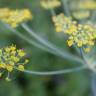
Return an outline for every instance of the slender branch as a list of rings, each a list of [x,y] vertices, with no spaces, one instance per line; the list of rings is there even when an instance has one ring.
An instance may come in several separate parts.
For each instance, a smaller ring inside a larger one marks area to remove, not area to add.
[[[51,8],[50,11],[52,15],[53,16],[57,15],[56,14],[53,8]],[[49,2],[51,1],[49,0],[48,0]]]
[[[22,26],[29,34],[41,43],[48,47],[49,48],[59,54],[57,55],[60,56],[64,58],[76,61],[82,63],[84,63],[82,59],[80,57],[72,55],[72,54],[65,51],[60,48],[59,48],[55,45],[48,41],[47,41],[39,36],[34,32],[33,33],[32,29],[30,29],[27,25],[23,23]]]
[[[54,10],[55,9],[50,9],[50,11],[52,15],[52,16],[56,16],[56,14]]]
[[[72,58],[74,57],[69,54],[71,57],[70,58],[69,57],[69,56],[66,55],[66,52],[64,56],[62,52],[62,55],[55,52],[52,50],[51,52],[49,49],[45,49],[43,46],[39,45],[37,45],[39,44],[35,42],[30,39],[26,38],[27,37],[21,34],[21,33],[16,30],[12,28],[7,24],[6,24],[3,22],[2,22],[6,27],[7,28],[16,34],[16,35],[25,40],[30,44],[35,46],[39,48],[49,52],[55,55],[60,56],[64,58],[65,58],[69,59],[71,58],[71,60],[73,60]],[[78,58],[77,60],[75,57],[75,60],[75,61],[77,61],[83,64],[83,60]]]
[[[83,51],[81,47],[80,50],[80,51],[82,58],[84,61],[86,65],[91,71],[96,72],[96,69],[94,63],[91,63],[93,62],[89,60],[91,59],[87,58],[88,53],[87,56]]]
[[[47,48],[36,42],[32,40],[21,34],[21,33],[14,29],[9,26],[10,25],[4,24],[5,26],[15,34],[21,38],[26,41],[30,44],[36,46],[36,47],[48,52],[54,54],[54,52]]]
[[[83,66],[69,69],[66,69],[58,71],[45,72],[40,72],[27,70],[23,71],[26,73],[34,75],[58,75],[67,73],[68,75],[68,73],[80,71],[86,69],[87,67],[83,65]]]
[[[52,16],[56,16],[56,14],[54,10],[55,9],[50,9],[50,12]],[[74,44],[73,46],[77,52],[79,55],[80,53],[79,48],[77,48]],[[64,35],[65,35],[65,34],[64,33]]]
[[[68,16],[70,16],[70,13],[68,5],[68,0],[62,0],[64,11],[64,13]]]

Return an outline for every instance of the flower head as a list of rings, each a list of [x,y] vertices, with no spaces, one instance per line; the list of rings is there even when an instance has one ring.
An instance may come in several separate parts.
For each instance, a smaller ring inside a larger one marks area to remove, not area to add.
[[[67,17],[62,13],[58,15],[53,17],[53,21],[55,25],[57,33],[58,32],[62,32],[70,34],[74,31],[76,31],[76,25],[75,27],[76,23],[75,21],[73,22],[71,17]]]
[[[74,11],[74,9],[77,10],[95,10],[96,8],[96,1],[94,0],[74,0],[76,1],[71,3],[71,7]]]
[[[24,51],[25,50],[19,49],[17,49],[16,46],[12,46],[14,45],[10,46],[0,49],[0,72],[1,76],[0,74],[1,77],[2,75],[6,70],[8,74],[6,78],[7,81],[11,80],[10,79],[10,73],[11,73],[16,69],[20,71],[24,71],[24,65],[29,62],[28,61],[26,58],[23,62],[22,59],[26,54]]]
[[[3,19],[9,16],[10,13],[10,9],[8,8],[0,8],[0,19]]]
[[[73,17],[80,20],[82,19],[86,19],[86,18],[90,17],[91,13],[90,15],[90,11],[86,10],[88,11],[81,10],[83,11],[76,11],[72,12]]]
[[[93,46],[94,45],[96,37],[96,32],[94,28],[95,27],[93,27],[89,25],[83,25],[79,24],[78,26],[77,24],[77,31],[72,33],[71,36],[70,34],[67,41],[69,46],[73,46],[71,45],[75,44],[79,47],[83,47],[86,52],[89,52],[92,45]],[[69,43],[72,42],[71,44]]]
[[[59,0],[42,0],[41,2],[41,6],[45,9],[50,9],[58,7],[62,4],[61,3]]]
[[[76,45],[76,46],[80,48],[81,46],[83,48],[85,52],[89,52],[91,47],[94,45],[96,37],[96,32],[95,27],[92,26],[88,24],[82,25],[83,24],[78,24],[68,17],[67,17],[62,14],[58,15],[54,17],[53,16],[53,21],[55,24],[56,30],[59,32],[65,32],[63,33],[67,34],[68,39],[67,40],[68,46]]]
[[[32,16],[30,11],[28,10],[30,9],[25,9],[19,10],[21,9],[12,10],[8,8],[1,8],[0,11],[1,11],[0,14],[0,20],[1,20],[6,23],[10,25],[10,26],[14,28],[18,26],[18,24],[19,24],[25,21],[33,19],[32,18]]]

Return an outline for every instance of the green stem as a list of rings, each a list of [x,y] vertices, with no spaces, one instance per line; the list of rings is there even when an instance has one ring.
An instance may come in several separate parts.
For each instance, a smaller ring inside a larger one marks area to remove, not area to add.
[[[34,75],[58,75],[68,73],[75,72],[86,69],[88,67],[84,66],[80,66],[82,67],[79,67],[68,69],[57,71],[45,72],[40,72],[27,70],[23,71],[26,73]]]
[[[65,15],[70,16],[71,16],[70,13],[68,5],[68,0],[62,0],[64,11]]]
[[[48,52],[52,53],[53,55],[54,53],[54,52],[47,48],[36,42],[32,40],[21,34],[21,33],[14,29],[9,26],[10,25],[4,24],[5,26],[15,34],[21,38],[26,41],[30,44],[36,46],[36,47]]]
[[[72,54],[65,51],[60,48],[57,47],[57,46],[46,40],[37,35],[36,33],[31,30],[33,29],[30,29],[27,25],[23,23],[22,26],[28,33],[42,44],[43,44],[49,48],[57,53],[58,53],[58,55],[67,59],[73,60],[78,62],[83,63],[83,61],[80,57],[72,55]]]

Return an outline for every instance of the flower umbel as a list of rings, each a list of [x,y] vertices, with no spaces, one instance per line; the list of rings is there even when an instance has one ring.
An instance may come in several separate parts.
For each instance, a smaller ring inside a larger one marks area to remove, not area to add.
[[[6,23],[10,25],[10,26],[14,28],[18,26],[18,24],[19,24],[28,20],[31,20],[32,18],[31,11],[30,13],[29,9],[20,9],[12,10],[8,8],[1,8],[0,11],[0,20],[1,20]]]
[[[41,0],[41,6],[45,9],[50,9],[55,8],[60,6],[61,4],[60,0]]]
[[[56,31],[59,32],[64,32],[68,37],[67,42],[69,46],[75,45],[80,48],[81,46],[83,48],[85,52],[89,52],[91,47],[94,45],[96,37],[96,32],[95,27],[90,25],[91,24],[87,24],[81,25],[83,24],[78,24],[74,21],[71,21],[73,20],[69,17],[64,16],[64,14],[59,14],[61,15],[58,15],[54,17],[53,18],[53,22],[55,23]]]
[[[74,20],[73,22],[71,17],[67,17],[62,13],[58,15],[53,17],[54,18],[52,18],[56,28],[57,33],[58,32],[63,32],[69,34],[70,34],[74,31],[76,31],[76,25],[75,27],[76,23]]]
[[[81,11],[76,11],[72,12],[72,16],[77,19],[81,20],[84,19],[89,18],[91,14],[90,15],[90,11],[86,11],[85,10]]]
[[[68,40],[67,41],[69,46],[73,46],[71,45],[76,44],[79,48],[82,47],[83,47],[85,52],[89,52],[91,47],[94,45],[96,37],[96,32],[94,28],[95,27],[93,27],[90,25],[83,25],[79,24],[78,26],[77,24],[77,31],[72,33],[68,38]],[[69,43],[72,42],[72,44]]]
[[[96,1],[94,0],[75,0],[75,3],[74,1],[74,0],[73,1],[71,5],[71,7],[74,11],[74,9],[77,10],[95,10],[96,8]],[[74,5],[75,4],[75,7]]]
[[[10,9],[8,8],[0,8],[0,19],[3,19],[9,16],[10,13]]]
[[[24,67],[26,63],[27,65],[28,61],[26,58],[23,62],[22,59],[26,54],[24,51],[25,50],[19,49],[17,49],[16,46],[12,46],[14,45],[10,46],[0,49],[0,72],[1,76],[0,74],[1,77],[2,75],[6,70],[8,73],[8,74],[6,78],[7,81],[11,80],[10,79],[10,73],[11,73],[16,69],[20,71],[24,71]]]

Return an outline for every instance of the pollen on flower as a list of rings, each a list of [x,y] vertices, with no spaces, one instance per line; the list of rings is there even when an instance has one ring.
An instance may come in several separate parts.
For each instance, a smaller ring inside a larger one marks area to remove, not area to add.
[[[3,75],[6,70],[8,72],[8,76],[6,78],[7,81],[10,81],[10,73],[12,73],[15,69],[16,71],[16,69],[20,71],[24,71],[24,67],[26,63],[27,64],[29,60],[27,59],[26,58],[23,62],[22,59],[25,55],[26,55],[24,51],[25,50],[20,49],[17,49],[16,46],[12,45],[13,46],[8,46],[4,48],[0,49],[0,71],[1,69],[0,73],[1,75],[0,76],[2,76],[2,73]]]
[[[1,8],[0,11],[0,20],[1,20],[6,23],[10,25],[10,26],[14,28],[18,26],[19,24],[28,20],[31,20],[32,19],[32,15],[29,9],[17,9],[15,10],[7,8]]]
[[[85,24],[81,25],[83,24],[78,24],[69,17],[67,17],[63,14],[59,14],[59,15],[53,17],[53,21],[56,29],[59,28],[60,28],[60,31],[65,33],[66,34],[68,38],[67,39],[67,43],[70,48],[73,44],[74,45],[80,48],[80,47],[84,47],[83,48],[85,52],[89,52],[92,46],[94,46],[94,45],[96,38],[96,32],[95,27],[89,24]]]
[[[55,8],[60,6],[61,4],[60,0],[41,0],[41,6],[45,9],[50,9]]]

